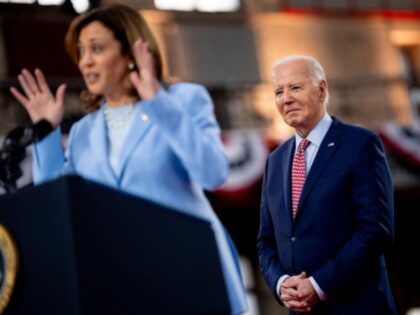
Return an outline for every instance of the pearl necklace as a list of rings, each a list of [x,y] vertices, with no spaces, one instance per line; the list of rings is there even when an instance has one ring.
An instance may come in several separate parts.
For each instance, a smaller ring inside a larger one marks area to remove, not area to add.
[[[134,108],[135,110],[134,104],[128,104],[130,105],[126,105],[121,108],[110,108],[106,106],[105,105],[104,112],[104,118],[109,128],[118,128],[126,124],[134,114]]]

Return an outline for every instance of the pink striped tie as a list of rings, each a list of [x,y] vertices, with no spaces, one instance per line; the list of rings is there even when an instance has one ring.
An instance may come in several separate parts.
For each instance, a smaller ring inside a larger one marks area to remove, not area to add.
[[[310,142],[306,139],[303,139],[300,143],[297,150],[292,163],[292,172],[291,176],[292,180],[292,212],[293,220],[296,216],[297,208],[302,190],[305,182],[306,176],[306,169],[305,156],[304,154],[306,149]]]

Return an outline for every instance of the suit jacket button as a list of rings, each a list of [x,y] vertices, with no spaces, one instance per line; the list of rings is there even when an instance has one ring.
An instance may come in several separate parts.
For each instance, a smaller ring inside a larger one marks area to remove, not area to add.
[[[297,237],[293,236],[292,238],[291,236],[291,242],[293,243],[297,241]]]

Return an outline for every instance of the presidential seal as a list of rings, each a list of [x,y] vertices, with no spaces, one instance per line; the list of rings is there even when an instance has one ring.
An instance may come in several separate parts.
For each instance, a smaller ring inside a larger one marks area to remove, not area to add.
[[[17,248],[13,239],[10,233],[4,226],[0,224],[0,314],[2,314],[7,306],[10,300],[15,284],[17,271],[18,261],[18,253]]]

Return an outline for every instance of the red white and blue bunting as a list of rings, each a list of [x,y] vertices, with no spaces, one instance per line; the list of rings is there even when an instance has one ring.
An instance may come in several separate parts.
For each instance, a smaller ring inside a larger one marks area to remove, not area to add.
[[[397,158],[409,167],[414,169],[420,171],[420,123],[417,122],[408,127],[393,123],[388,123],[378,130],[384,144],[389,153]]]

